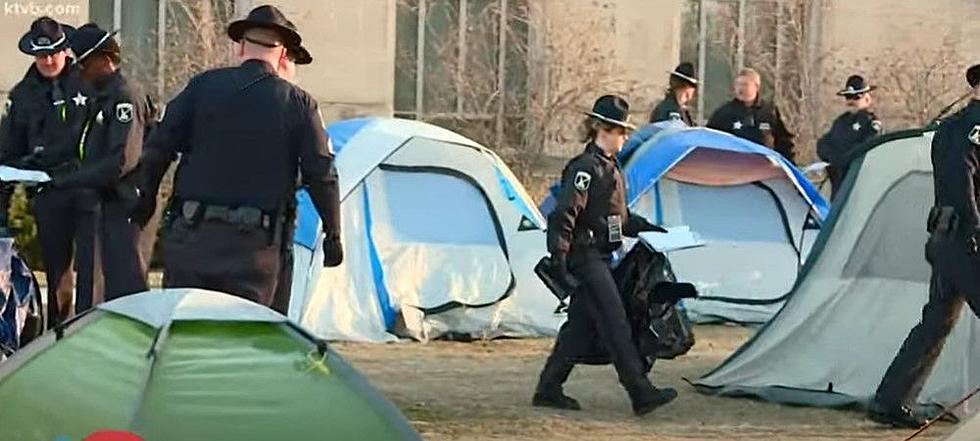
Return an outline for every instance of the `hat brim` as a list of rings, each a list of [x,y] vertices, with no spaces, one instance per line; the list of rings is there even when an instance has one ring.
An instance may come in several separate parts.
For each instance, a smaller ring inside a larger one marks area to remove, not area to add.
[[[313,62],[313,58],[309,51],[302,46],[300,46],[293,48],[288,48],[287,51],[292,54],[291,57],[293,61],[296,65],[308,65]]]
[[[851,96],[860,95],[877,89],[877,86],[873,85],[870,85],[858,90],[845,89],[838,91],[837,94],[839,96]]]
[[[695,78],[686,75],[675,70],[668,73],[672,76],[677,77],[694,86],[699,86],[699,81]]]
[[[629,130],[637,130],[636,126],[628,122],[612,119],[591,111],[582,112],[587,115],[595,118],[603,122],[625,128]]]
[[[230,38],[236,42],[241,41],[246,31],[255,28],[260,28],[269,29],[279,33],[283,40],[284,45],[288,47],[295,46],[299,46],[301,42],[301,36],[295,31],[286,27],[277,24],[263,23],[243,19],[233,22],[228,26],[227,33]]]
[[[110,32],[109,32],[104,36],[91,48],[87,50],[81,54],[75,54],[73,63],[77,64],[90,56],[95,53],[99,50],[110,40],[119,33],[119,30],[115,30]]]
[[[60,43],[52,48],[48,49],[34,50],[32,46],[32,35],[30,31],[24,34],[19,41],[18,48],[23,54],[33,56],[54,54],[69,49],[69,29],[73,31],[74,28],[66,25],[62,25],[63,29],[64,37]]]

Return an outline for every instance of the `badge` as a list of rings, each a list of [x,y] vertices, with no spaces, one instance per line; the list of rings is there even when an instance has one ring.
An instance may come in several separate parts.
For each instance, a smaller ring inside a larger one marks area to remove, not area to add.
[[[975,145],[980,147],[980,125],[975,125],[968,136],[969,141]]]
[[[736,130],[741,130],[743,126],[743,123],[740,121],[735,121],[733,124],[733,129]]]
[[[622,231],[622,219],[620,215],[611,215],[607,216],[608,242],[613,243],[622,242],[623,238]]]
[[[872,123],[872,127],[877,133],[881,133],[883,130],[883,126],[880,120],[873,120]]]
[[[771,130],[771,126],[770,123],[766,122],[763,122],[759,124],[759,129],[764,131],[768,131]]]
[[[676,121],[681,120],[681,116],[680,113],[676,112],[670,112],[669,115],[669,119],[673,121]]]
[[[863,127],[862,126],[860,123],[861,122],[854,122],[856,123],[852,124],[852,130],[855,131],[861,131],[859,130]]]
[[[588,190],[591,182],[592,177],[589,173],[582,171],[578,171],[575,176],[573,182],[576,189],[583,192]]]
[[[96,116],[96,121],[98,124],[102,124],[104,119],[103,113],[101,109],[98,114]]]
[[[85,96],[78,92],[77,95],[71,98],[76,106],[86,106],[87,101],[88,97]]]
[[[130,103],[121,103],[116,105],[115,115],[117,120],[121,123],[125,124],[130,122],[133,117],[133,105]]]

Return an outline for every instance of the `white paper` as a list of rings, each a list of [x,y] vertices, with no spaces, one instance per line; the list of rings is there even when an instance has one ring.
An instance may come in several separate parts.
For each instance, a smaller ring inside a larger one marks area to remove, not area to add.
[[[40,183],[49,182],[51,179],[49,175],[43,171],[25,170],[7,166],[0,166],[0,181],[9,182],[29,182]]]
[[[646,232],[640,233],[639,236],[642,241],[655,250],[661,252],[666,252],[703,246],[707,244],[697,234],[691,230],[689,226],[682,226],[667,227],[668,233]]]
[[[816,162],[809,165],[803,169],[803,172],[808,174],[809,173],[822,172],[830,164],[826,162]]]

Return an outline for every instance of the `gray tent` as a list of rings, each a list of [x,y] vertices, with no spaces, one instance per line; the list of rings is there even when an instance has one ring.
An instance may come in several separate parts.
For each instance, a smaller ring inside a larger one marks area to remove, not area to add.
[[[694,383],[702,393],[732,396],[749,396],[782,403],[821,406],[864,405],[871,398],[882,376],[910,329],[919,321],[921,308],[927,299],[930,270],[924,256],[926,216],[933,201],[932,169],[930,155],[932,132],[915,131],[892,134],[878,139],[852,168],[842,189],[843,203],[835,207],[787,303],[773,319],[719,367]],[[948,339],[944,351],[920,398],[923,404],[951,404],[980,384],[980,323],[966,307],[962,318]]]

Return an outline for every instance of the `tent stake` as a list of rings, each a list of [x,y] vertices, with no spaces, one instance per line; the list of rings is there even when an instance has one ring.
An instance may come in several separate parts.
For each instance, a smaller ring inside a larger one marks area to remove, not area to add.
[[[980,393],[980,388],[978,388],[962,398],[951,406],[943,410],[939,415],[934,418],[929,420],[926,424],[917,431],[905,439],[904,441],[909,441],[915,438],[919,435],[924,432],[935,423],[952,412],[952,410],[958,407],[974,396]]]

